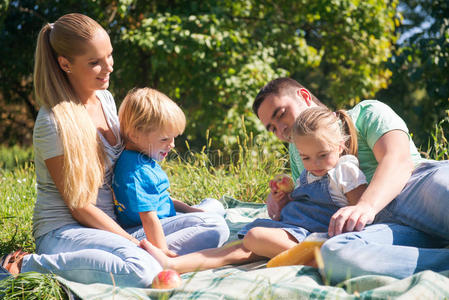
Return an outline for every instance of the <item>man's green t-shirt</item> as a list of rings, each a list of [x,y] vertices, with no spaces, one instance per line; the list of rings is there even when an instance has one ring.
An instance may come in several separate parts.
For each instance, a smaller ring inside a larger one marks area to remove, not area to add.
[[[376,100],[364,100],[346,112],[352,119],[356,127],[358,138],[358,157],[360,164],[360,168],[364,173],[369,183],[376,169],[378,164],[372,151],[373,148],[378,139],[388,132],[394,130],[403,130],[409,137],[410,152],[415,166],[425,160],[419,153],[409,134],[408,129],[405,123],[390,107],[383,103]],[[289,146],[289,150],[292,175],[295,181],[303,170],[303,164],[295,145],[291,143]]]

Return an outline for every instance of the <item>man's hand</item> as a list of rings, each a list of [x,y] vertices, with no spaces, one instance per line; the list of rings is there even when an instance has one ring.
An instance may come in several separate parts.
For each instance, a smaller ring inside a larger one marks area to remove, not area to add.
[[[370,224],[374,221],[375,215],[375,211],[371,206],[365,205],[359,203],[355,205],[341,208],[332,216],[329,225],[328,233],[330,237],[343,233],[343,232],[360,231],[368,224]]]

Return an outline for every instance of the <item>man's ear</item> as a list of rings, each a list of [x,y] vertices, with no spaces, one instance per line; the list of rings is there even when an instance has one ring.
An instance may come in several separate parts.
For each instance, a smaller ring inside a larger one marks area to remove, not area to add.
[[[343,152],[345,148],[345,142],[341,142],[339,146],[339,154],[341,155]]]
[[[64,72],[69,73],[71,72],[70,63],[68,59],[62,56],[58,56],[58,63],[60,67]]]
[[[311,106],[313,101],[312,99],[312,95],[311,94],[308,90],[304,88],[300,88],[297,92],[298,96],[302,97],[304,100],[307,106]]]

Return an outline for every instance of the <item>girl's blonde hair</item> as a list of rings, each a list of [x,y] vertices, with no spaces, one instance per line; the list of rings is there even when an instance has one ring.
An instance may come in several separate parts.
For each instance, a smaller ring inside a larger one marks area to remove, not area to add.
[[[99,30],[104,30],[98,23],[85,15],[77,14],[68,14],[59,18],[55,23],[45,25],[39,33],[35,55],[34,78],[34,88],[36,97],[39,103],[50,110],[54,117],[62,144],[64,153],[63,168],[63,198],[71,209],[85,206],[91,203],[96,203],[99,188],[103,184],[105,167],[105,154],[95,126],[69,81],[67,76],[58,63],[58,57],[61,56],[72,62],[76,56],[86,53],[87,44]]]
[[[357,132],[352,120],[344,110],[338,110],[335,114],[326,107],[320,107],[312,107],[305,110],[298,116],[292,130],[294,142],[299,136],[310,136],[319,134],[321,139],[322,138],[331,145],[336,146],[343,144],[344,145],[343,154],[350,154],[357,156],[358,147],[357,140]]]
[[[137,88],[129,91],[121,105],[119,111],[120,128],[125,142],[130,142],[130,134],[137,132],[141,132],[145,133],[159,130],[163,134],[175,133],[179,135],[184,131],[186,123],[186,119],[184,114],[180,107],[166,95],[154,89],[148,88]]]

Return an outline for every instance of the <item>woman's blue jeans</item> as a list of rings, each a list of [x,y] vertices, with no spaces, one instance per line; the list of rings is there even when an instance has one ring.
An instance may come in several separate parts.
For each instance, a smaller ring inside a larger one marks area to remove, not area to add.
[[[162,269],[158,262],[147,252],[125,238],[111,232],[85,227],[77,224],[64,226],[39,237],[36,241],[36,252],[39,253],[25,256],[22,265],[22,272],[34,271],[44,273],[51,272],[72,281],[84,283],[101,283],[114,284],[118,286],[143,287],[149,287],[155,275],[159,273]],[[202,247],[206,248],[215,247],[227,241],[229,234],[229,230],[223,217],[224,213],[223,207],[217,199],[204,200],[200,207],[211,212],[185,214],[175,218],[166,225],[168,235],[167,239],[172,250],[182,246],[189,250]],[[139,229],[131,234],[138,239],[144,237],[143,230]],[[193,225],[188,234],[179,229],[182,225],[187,226]],[[175,232],[173,238],[170,233],[171,229]],[[183,240],[176,240],[182,235]]]
[[[69,280],[85,283],[101,283],[114,284],[120,286],[149,287],[154,276],[158,274],[162,269],[158,262],[147,252],[122,236],[106,231],[91,228],[87,228],[77,224],[64,226],[39,237],[36,241],[36,254],[26,255],[23,260],[21,272],[35,271],[42,273],[53,273]]]

